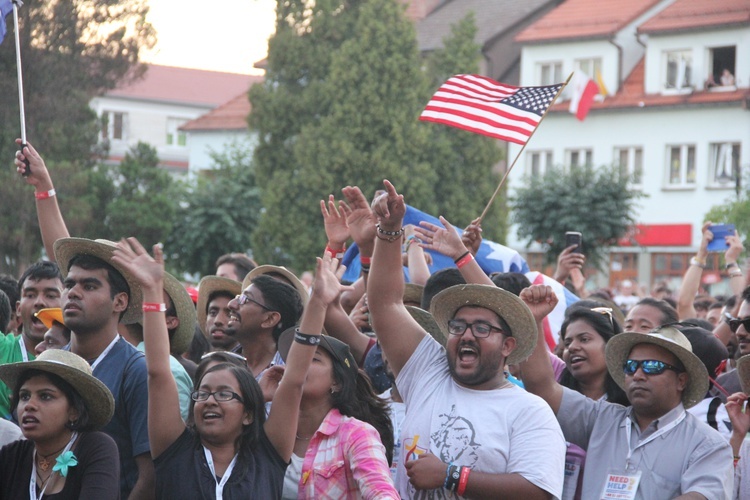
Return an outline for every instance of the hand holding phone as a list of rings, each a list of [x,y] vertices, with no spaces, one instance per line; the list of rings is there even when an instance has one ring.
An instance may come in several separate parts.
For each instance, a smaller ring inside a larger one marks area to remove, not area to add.
[[[567,248],[573,245],[577,245],[572,251],[572,253],[583,253],[582,244],[582,233],[570,231],[565,233],[565,247]]]
[[[707,250],[710,252],[721,252],[726,250],[729,246],[725,240],[726,236],[735,235],[735,228],[734,224],[713,224],[708,227],[708,229],[713,235],[713,239],[708,243]]]

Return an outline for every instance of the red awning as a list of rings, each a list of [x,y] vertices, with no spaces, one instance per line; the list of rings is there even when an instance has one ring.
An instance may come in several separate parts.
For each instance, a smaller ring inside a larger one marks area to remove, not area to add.
[[[618,241],[619,246],[690,246],[692,243],[692,224],[639,224],[630,230],[627,235]]]

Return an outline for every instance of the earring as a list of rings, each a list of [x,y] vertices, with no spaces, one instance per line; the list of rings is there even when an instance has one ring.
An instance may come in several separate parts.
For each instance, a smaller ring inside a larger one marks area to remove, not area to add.
[[[331,394],[335,394],[336,392],[334,389],[334,387],[331,387],[331,391],[330,389]]]

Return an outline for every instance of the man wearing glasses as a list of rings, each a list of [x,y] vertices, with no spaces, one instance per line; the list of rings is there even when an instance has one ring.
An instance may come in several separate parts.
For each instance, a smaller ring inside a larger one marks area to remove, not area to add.
[[[632,406],[628,408],[602,400],[594,401],[575,391],[563,387],[555,381],[548,355],[543,344],[539,343],[530,357],[522,366],[523,380],[527,390],[542,397],[552,408],[567,440],[587,450],[581,498],[665,499],[670,498],[731,499],[733,477],[731,448],[725,439],[716,431],[685,410],[695,405],[703,399],[708,389],[708,374],[705,366],[692,351],[690,342],[677,328],[665,326],[646,334],[630,332],[615,335],[606,345],[606,360],[609,373],[626,394]],[[558,302],[550,287],[533,287],[523,291],[521,296],[531,309],[538,322],[538,335],[542,337],[541,318]]]
[[[741,304],[736,318],[732,317],[726,310],[722,322],[726,324],[734,335],[736,339],[739,354],[734,357],[734,352],[730,352],[731,358],[738,358],[745,355],[750,354],[750,287],[746,287],[740,296]],[[720,376],[717,380],[719,384],[723,387],[731,394],[742,391],[739,376],[735,369]],[[722,398],[722,402],[726,402],[726,396],[720,392],[714,395],[716,395]],[[727,347],[731,347],[731,343]]]
[[[374,202],[373,210],[379,221],[376,241],[367,290],[371,320],[407,408],[400,435],[401,449],[396,485],[402,498],[438,499],[467,497],[476,498],[561,498],[563,482],[565,447],[563,437],[551,411],[542,401],[506,380],[503,369],[506,363],[518,363],[527,357],[536,343],[535,320],[527,306],[515,295],[492,285],[457,285],[442,291],[432,299],[430,309],[440,329],[447,338],[445,349],[412,318],[403,303],[404,282],[401,261],[401,236],[405,204],[392,185],[386,181],[387,192]],[[483,273],[467,253],[460,258],[458,267],[476,266],[476,272]]]

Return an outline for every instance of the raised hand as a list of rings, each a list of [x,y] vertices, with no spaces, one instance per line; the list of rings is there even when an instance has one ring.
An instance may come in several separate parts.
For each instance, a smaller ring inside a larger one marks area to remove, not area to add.
[[[376,230],[376,218],[367,200],[361,191],[358,186],[348,186],[342,189],[342,191],[347,203],[341,202],[339,208],[346,215],[346,222],[349,228],[352,238],[355,242],[361,248],[374,245]]]
[[[476,217],[465,229],[461,237],[463,243],[472,254],[476,257],[482,242],[482,236],[481,219]]]
[[[18,173],[23,176],[25,182],[35,187],[37,191],[48,191],[53,188],[52,181],[43,159],[31,144],[27,142],[26,147],[21,151],[17,151],[15,157],[15,165]],[[16,139],[16,144],[21,145],[21,139]],[[27,171],[27,168],[31,169],[28,175],[24,176]],[[24,160],[29,161],[29,168],[27,167]]]
[[[119,240],[114,251],[113,261],[125,268],[143,288],[161,288],[164,274],[164,267],[163,252],[160,244],[153,245],[153,258],[135,237]]]
[[[530,309],[537,323],[541,322],[556,306],[558,302],[558,298],[550,286],[544,285],[533,285],[522,290],[519,297]]]
[[[350,236],[350,232],[344,211],[337,208],[337,204],[333,195],[329,195],[328,202],[321,200],[320,203],[321,213],[323,217],[325,230],[328,240],[329,246],[334,250],[343,248]]]
[[[434,250],[455,260],[463,255],[468,250],[455,229],[444,217],[440,216],[441,227],[426,221],[421,221],[419,227],[415,227],[415,232],[422,242],[420,246],[426,249]]]
[[[372,331],[370,324],[369,308],[367,302],[366,294],[363,294],[362,296],[350,313],[349,316],[350,319],[360,331]]]
[[[352,286],[345,286],[340,283],[340,278],[345,270],[345,266],[339,266],[339,261],[327,253],[321,258],[317,258],[316,271],[315,278],[312,287],[311,300],[315,299],[321,303],[327,305],[335,301],[343,291],[352,289]]]
[[[375,215],[379,218],[382,230],[397,230],[401,229],[402,221],[406,211],[406,205],[402,195],[398,194],[394,186],[387,180],[383,181],[386,191],[373,201],[372,208]]]
[[[744,250],[741,238],[737,235],[735,230],[735,234],[726,236],[725,240],[729,246],[725,253],[725,263],[737,262],[740,255]]]
[[[585,255],[573,251],[578,245],[571,245],[563,250],[558,257],[557,262],[557,267],[553,276],[556,281],[563,282],[570,276],[573,269],[582,269],[585,262]]]

